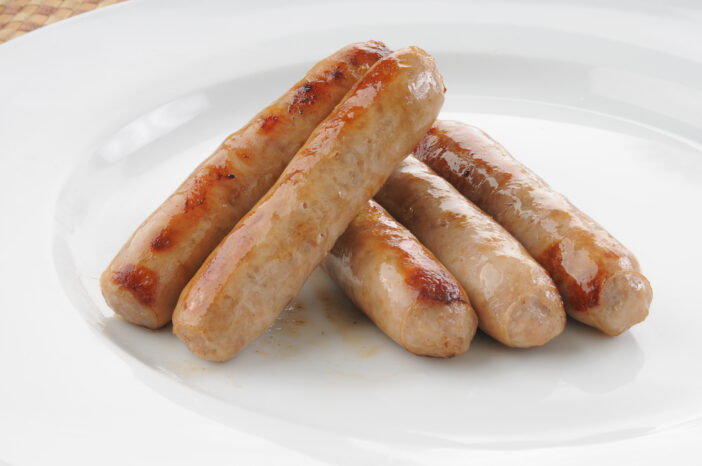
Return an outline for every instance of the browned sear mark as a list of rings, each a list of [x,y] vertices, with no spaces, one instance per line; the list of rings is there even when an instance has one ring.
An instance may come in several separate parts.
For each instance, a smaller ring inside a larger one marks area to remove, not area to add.
[[[332,79],[337,80],[345,79],[345,76],[343,72],[340,68],[341,67],[336,67],[333,71],[331,75],[332,77]]]
[[[303,114],[306,107],[313,106],[319,97],[323,97],[329,91],[325,88],[330,84],[328,82],[320,80],[315,81],[309,81],[307,82],[297,89],[288,108],[288,113],[297,113],[301,115]]]
[[[194,181],[189,191],[184,204],[184,212],[186,213],[198,207],[205,205],[207,201],[208,194],[215,184],[222,179],[232,179],[236,178],[235,174],[231,172],[230,164],[227,162],[221,165],[210,167],[207,172],[197,177]]]
[[[172,241],[170,231],[168,228],[163,228],[157,237],[153,239],[151,243],[151,247],[152,251],[162,251],[169,248],[172,244]]]
[[[494,166],[471,151],[463,147],[455,140],[433,125],[428,132],[417,145],[415,149],[415,155],[421,160],[427,163],[443,176],[452,184],[460,189],[471,191],[480,184],[480,178],[484,176],[492,176],[496,183],[492,189],[497,192],[506,186],[512,178],[512,173],[496,171]],[[455,167],[449,164],[444,155],[448,153],[460,155],[464,162]]]
[[[326,120],[324,124],[332,132],[336,133],[346,124],[352,122],[365,114],[366,109],[364,99],[354,98],[362,94],[366,89],[371,88],[378,89],[387,83],[399,70],[399,66],[396,60],[384,60],[386,61],[380,62],[361,79],[353,91],[336,109],[333,116]]]
[[[269,115],[261,120],[260,128],[260,132],[265,133],[270,133],[277,125],[279,121],[279,116],[275,115]]]
[[[385,45],[379,42],[372,42],[372,45],[367,47],[355,48],[348,60],[348,61],[352,66],[356,67],[360,65],[371,65],[381,58],[382,58],[392,53]]]
[[[463,293],[453,278],[440,269],[433,270],[429,268],[421,266],[414,266],[410,273],[405,279],[406,283],[412,287],[419,290],[419,297],[423,299],[449,304],[456,302],[464,304]]]
[[[346,79],[347,64],[342,62],[331,71],[326,72],[324,76],[320,79],[306,82],[296,90],[288,107],[289,113],[302,115],[307,108],[311,107],[319,100],[330,95],[330,88],[337,85],[337,81]],[[384,44],[374,42],[371,46],[358,48],[354,49],[347,59],[348,63],[353,67],[370,66],[378,60],[392,53]]]
[[[362,242],[364,238],[370,242],[380,241],[391,248],[399,255],[402,265],[406,283],[413,289],[418,290],[419,298],[449,304],[456,302],[461,303],[465,302],[463,291],[450,274],[438,265],[436,259],[415,240],[406,236],[402,231],[402,227],[384,220],[383,209],[372,202],[369,208],[363,210],[353,221],[352,225],[358,236],[355,240]],[[335,254],[343,257],[344,251],[338,249],[335,245]]]
[[[553,279],[557,284],[567,303],[576,311],[585,312],[591,308],[597,306],[599,303],[601,288],[605,278],[606,272],[605,268],[598,260],[597,265],[597,271],[594,277],[582,286],[577,279],[567,272],[563,266],[563,260],[559,242],[554,242],[542,253],[538,259],[539,263],[548,271]]]
[[[391,81],[396,76],[400,69],[398,60],[394,57],[390,57],[390,58],[377,62],[373,68],[362,78],[356,89],[361,90],[373,86],[382,86]]]
[[[199,214],[196,209],[201,208],[206,208],[208,196],[212,188],[221,180],[232,180],[236,178],[235,174],[231,172],[229,161],[220,165],[209,167],[205,173],[200,175],[193,181],[188,190],[182,211],[172,217],[168,223],[150,243],[150,248],[152,252],[157,253],[165,251],[169,249],[175,244],[183,233],[187,234],[188,229],[192,222]]]
[[[142,305],[146,306],[150,306],[153,302],[157,284],[157,277],[154,271],[142,266],[135,266],[131,264],[127,264],[117,271],[113,272],[112,278],[114,283],[125,289],[129,290]]]

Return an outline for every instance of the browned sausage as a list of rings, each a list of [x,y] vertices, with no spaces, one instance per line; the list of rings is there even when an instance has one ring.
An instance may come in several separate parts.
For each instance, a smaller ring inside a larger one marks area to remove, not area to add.
[[[516,160],[499,144],[477,128],[457,122],[437,121],[418,146],[416,154],[472,201],[492,216],[518,239],[551,275],[558,286],[566,305],[566,309],[571,316],[610,335],[616,335],[646,318],[652,298],[652,290],[648,281],[640,272],[639,265],[634,255],[593,220],[575,207],[563,196],[555,192],[540,178]]]
[[[488,334],[508,346],[527,347],[542,345],[554,338],[562,332],[566,319],[561,299],[553,282],[544,270],[508,232],[464,197],[449,184],[416,158],[409,156],[401,163],[375,197],[398,221],[407,227],[425,246],[431,250],[464,287],[478,316],[480,328]]]
[[[111,308],[130,322],[152,328],[158,328],[169,322],[181,291],[209,254],[222,239],[273,184],[293,156],[306,140],[312,131],[331,111],[358,80],[376,61],[391,52],[381,43],[372,41],[347,46],[315,65],[302,80],[271,105],[256,115],[249,123],[226,139],[211,157],[205,160],[165,202],[141,224],[101,276],[100,284],[106,301]]]
[[[324,258],[355,216],[382,185],[397,164],[430,127],[443,102],[443,83],[432,58],[419,48],[410,47],[396,52],[378,61],[328,117],[315,130],[287,167],[277,182],[211,254],[181,295],[173,317],[174,331],[195,354],[207,359],[223,361],[231,357],[266,330],[302,286],[310,273]]]
[[[367,205],[351,223],[322,263],[324,269],[358,307],[362,310],[390,337],[409,351],[419,355],[439,357],[450,357],[466,352],[477,328],[477,318],[463,289],[452,275],[408,230],[397,222],[376,202],[370,200]]]

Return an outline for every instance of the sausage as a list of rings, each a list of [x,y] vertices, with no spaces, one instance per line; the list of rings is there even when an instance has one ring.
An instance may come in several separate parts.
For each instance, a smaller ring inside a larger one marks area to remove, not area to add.
[[[416,155],[449,181],[461,192],[494,218],[517,238],[538,262],[548,271],[558,287],[570,316],[609,335],[617,335],[646,318],[652,298],[652,291],[649,281],[641,274],[638,262],[632,253],[593,220],[575,207],[563,196],[555,192],[540,178],[516,160],[499,144],[479,129],[459,122],[437,121],[418,146]]]
[[[299,290],[313,269],[320,263],[355,216],[382,185],[400,160],[412,149],[432,124],[443,102],[443,83],[432,58],[421,49],[410,47],[396,52],[378,61],[316,129],[291,161],[275,184],[212,253],[183,291],[173,315],[173,331],[194,353],[206,359],[222,361],[230,358],[265,331]]]
[[[477,318],[463,289],[448,271],[410,232],[391,217],[380,205],[371,200],[354,219],[322,263],[322,267],[356,305],[390,337],[410,352],[419,355],[439,357],[451,357],[466,352],[477,329]]]
[[[332,110],[355,83],[376,61],[391,52],[381,42],[370,41],[347,46],[315,65],[302,80],[271,105],[259,113],[241,129],[227,137],[217,150],[196,169],[175,192],[141,224],[101,276],[100,283],[105,300],[112,309],[130,322],[151,328],[158,328],[168,323],[182,289],[220,241],[273,184],[285,167],[313,130]]]
[[[483,331],[507,346],[523,348],[542,345],[559,335],[565,327],[566,316],[557,288],[544,270],[508,232],[459,193],[446,181],[411,155],[401,163],[375,197],[398,220],[409,229],[427,248],[431,250],[464,287],[477,314],[480,327]]]

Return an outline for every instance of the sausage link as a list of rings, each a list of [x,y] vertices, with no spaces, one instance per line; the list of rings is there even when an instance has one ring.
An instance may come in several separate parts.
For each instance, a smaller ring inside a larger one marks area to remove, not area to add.
[[[593,220],[575,207],[563,196],[555,192],[540,178],[512,157],[501,145],[477,128],[458,122],[437,121],[415,150],[417,157],[424,161],[513,234],[549,273],[559,288],[569,315],[610,335],[617,335],[646,318],[652,298],[652,290],[649,282],[640,272],[639,264],[633,254]]]
[[[396,52],[378,61],[335,109],[314,131],[275,184],[212,253],[182,293],[174,314],[174,332],[196,354],[206,359],[223,361],[230,358],[265,331],[299,290],[311,272],[324,258],[355,216],[382,185],[400,160],[416,145],[436,117],[443,102],[443,83],[432,58],[420,49],[412,47]]]
[[[156,329],[169,322],[181,291],[210,253],[222,239],[273,184],[285,167],[313,130],[332,110],[347,92],[376,61],[390,53],[383,43],[371,41],[347,46],[315,65],[302,80],[238,131],[227,137],[218,149],[196,169],[177,190],[141,224],[101,276],[100,283],[105,300],[112,309],[132,323]]]
[[[446,268],[404,227],[397,222],[379,205],[371,200],[352,222],[322,263],[322,267],[345,292],[353,302],[391,338],[412,353],[425,356],[450,357],[466,352],[477,329],[477,319],[464,290]]]
[[[561,333],[565,325],[565,313],[557,289],[545,271],[508,232],[464,197],[447,182],[411,155],[401,163],[375,197],[398,221],[407,227],[423,244],[429,248],[464,287],[478,316],[479,325],[482,330],[507,346],[524,347],[543,345]]]

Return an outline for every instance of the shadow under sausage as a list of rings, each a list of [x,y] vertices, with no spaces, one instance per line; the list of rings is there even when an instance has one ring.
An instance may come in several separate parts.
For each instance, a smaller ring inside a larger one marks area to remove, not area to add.
[[[616,337],[607,336],[588,326],[569,318],[565,329],[562,334],[544,346],[524,349],[506,347],[482,332],[478,332],[467,353],[451,360],[445,361],[447,366],[457,366],[464,370],[476,372],[481,380],[481,386],[488,380],[496,378],[495,382],[506,377],[522,386],[521,394],[525,396],[534,396],[540,391],[546,393],[560,381],[579,389],[587,393],[605,393],[619,388],[633,381],[643,366],[644,354],[636,339],[630,331]],[[510,372],[506,376],[503,371]]]

